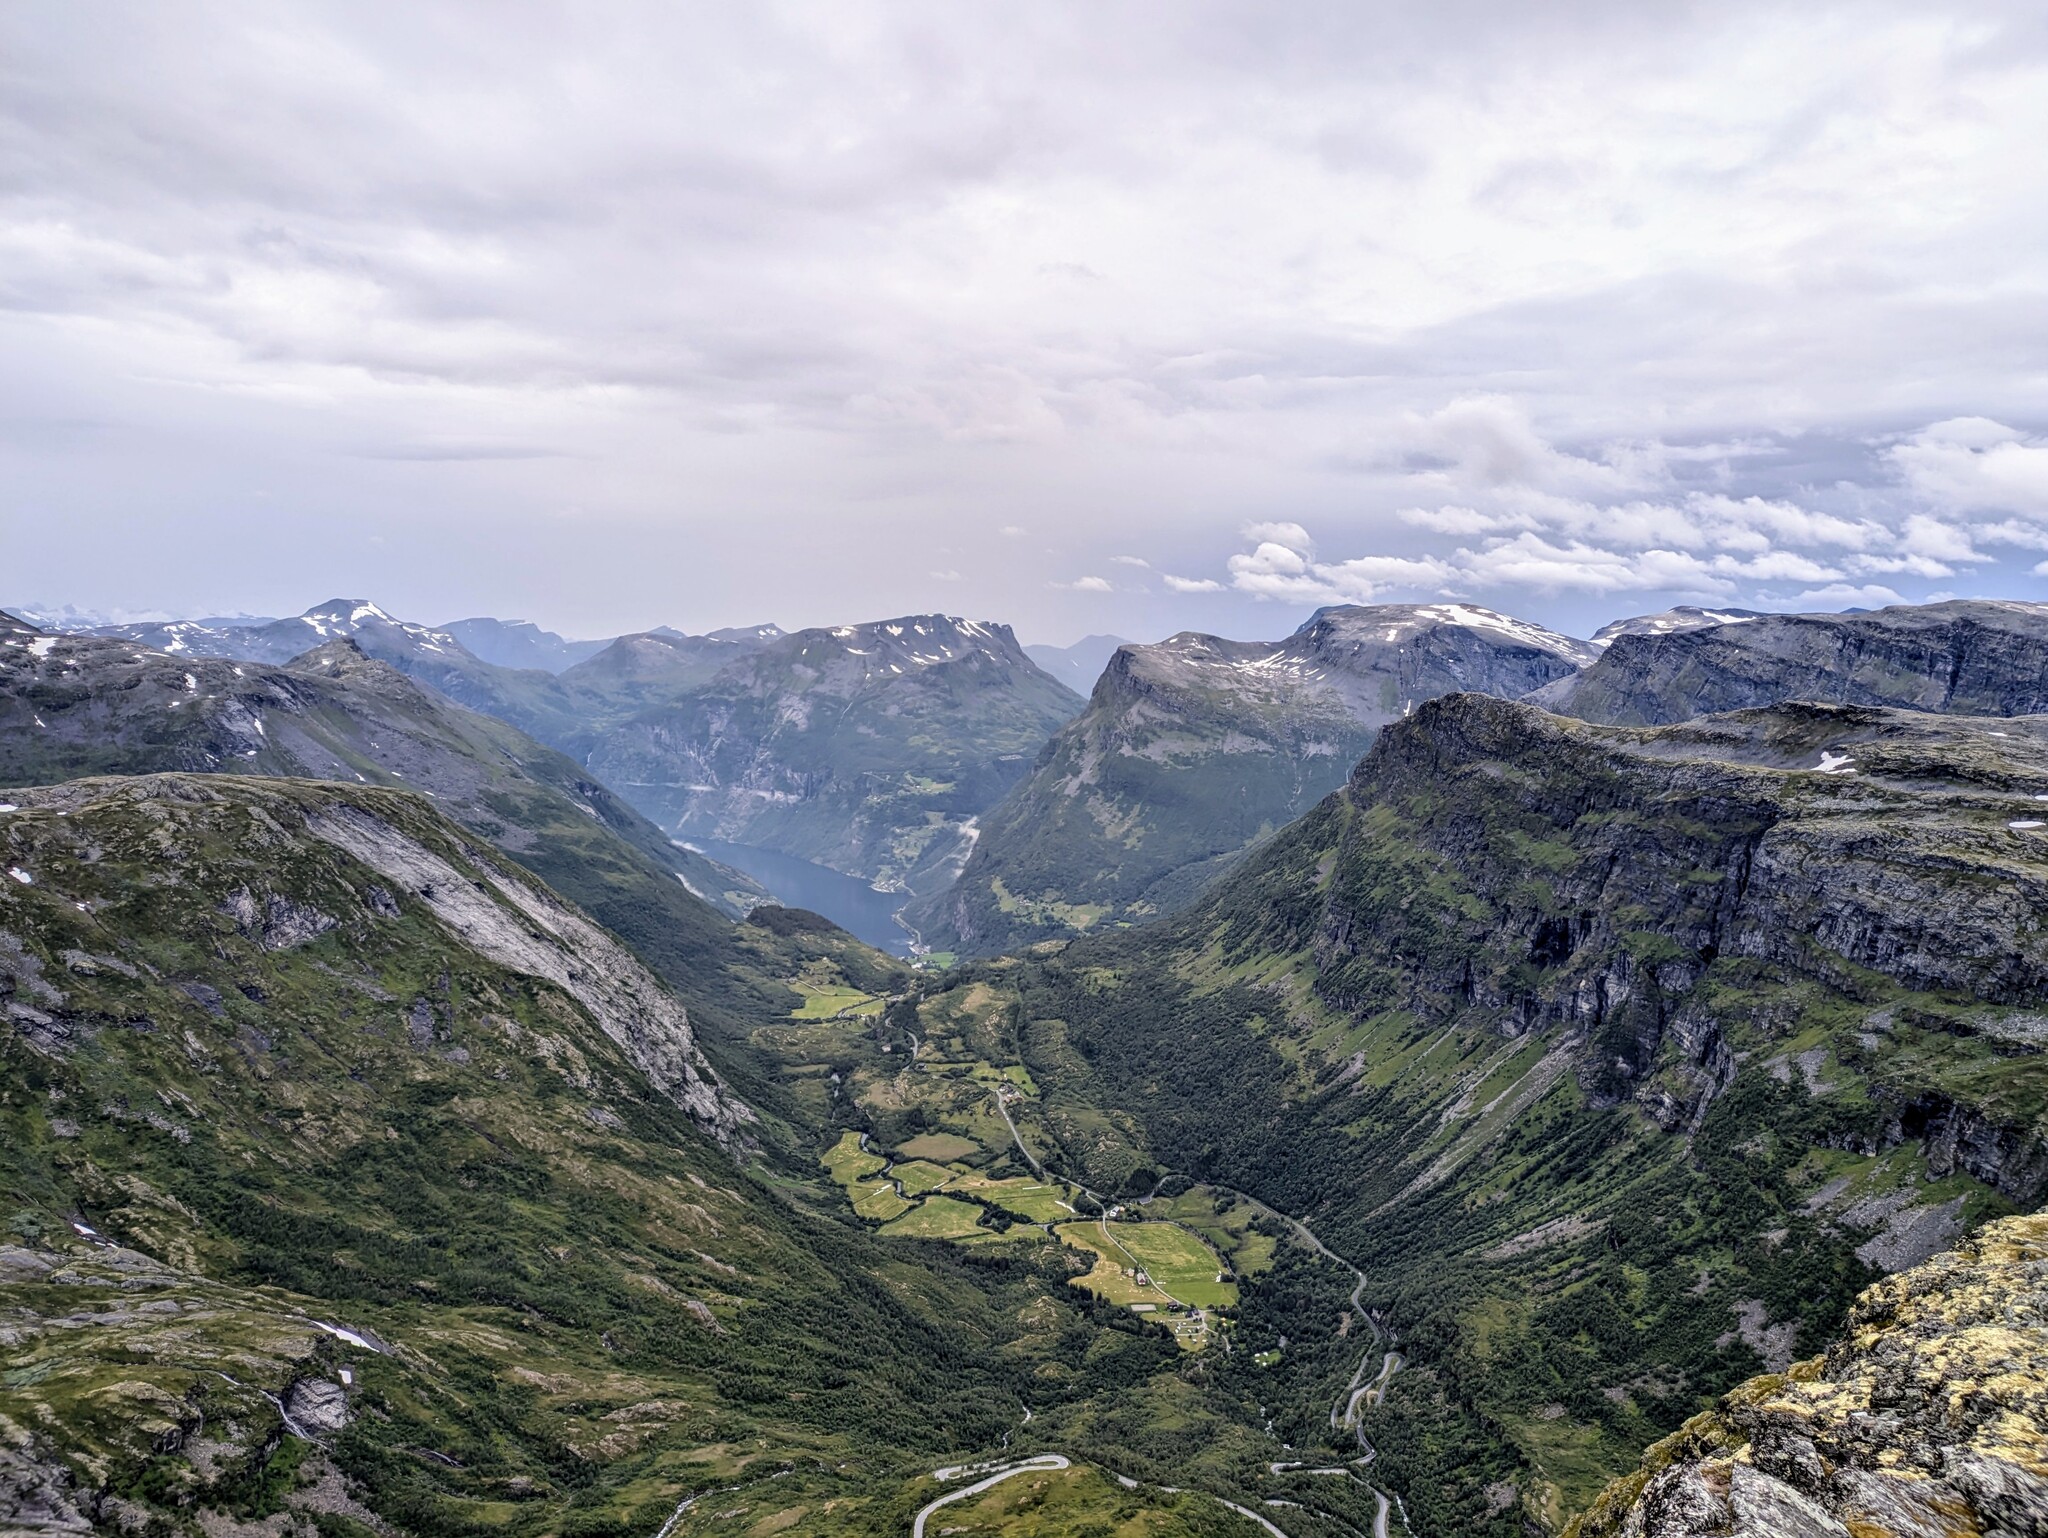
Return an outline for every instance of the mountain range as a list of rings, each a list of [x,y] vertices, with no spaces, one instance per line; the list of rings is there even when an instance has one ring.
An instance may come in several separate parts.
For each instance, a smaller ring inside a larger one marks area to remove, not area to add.
[[[1324,608],[1286,638],[1262,644],[1185,632],[1152,646],[1123,646],[1114,653],[1082,713],[1052,738],[1023,782],[982,819],[979,837],[957,883],[911,906],[912,920],[938,947],[985,953],[1100,926],[1138,922],[1181,905],[1253,842],[1278,830],[1338,786],[1380,729],[1435,696],[1462,689],[1516,696],[1571,675],[1598,654],[1588,644],[1470,605]]]
[[[1584,643],[1466,603],[1328,608],[1271,643],[1192,634],[1111,649],[1085,701],[999,624],[946,617],[571,643],[514,621],[421,627],[354,600],[281,621],[58,634],[0,617],[0,1522],[26,1532],[301,1538],[432,1533],[682,1538],[714,1533],[1027,1533],[1079,1538],[1975,1533],[2048,1531],[2048,1330],[2039,1299],[2048,1149],[2048,607],[1988,600],[1794,617],[1692,608],[1616,621]],[[681,844],[778,853],[896,889],[930,956],[912,968]]]

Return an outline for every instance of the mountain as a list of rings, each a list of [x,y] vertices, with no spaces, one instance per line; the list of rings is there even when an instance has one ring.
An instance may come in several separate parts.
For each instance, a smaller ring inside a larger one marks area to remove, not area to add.
[[[673,835],[763,847],[901,890],[939,884],[951,875],[974,820],[1021,778],[1047,737],[1073,713],[1074,697],[1032,664],[1005,625],[929,615],[791,633],[726,663],[713,677],[604,730],[586,758],[591,769]],[[620,654],[622,676],[644,656],[656,675],[669,664],[648,637],[647,647]]]
[[[913,905],[909,916],[937,948],[987,952],[1098,927],[1139,921],[1182,904],[1247,846],[1297,817],[1339,784],[1379,730],[1429,698],[1462,689],[1516,696],[1573,672],[1596,654],[1585,644],[1478,607],[1439,604],[1326,608],[1279,642],[1240,642],[1191,633],[1116,651],[1082,714],[1058,733],[1022,784],[982,819],[979,839],[955,887]]]
[[[706,633],[710,640],[732,642],[752,647],[758,647],[780,639],[787,634],[780,626],[771,622],[762,625],[727,627]],[[682,634],[663,627],[656,633],[667,634]]]
[[[527,621],[508,621],[485,617],[453,621],[439,628],[475,656],[494,665],[515,669],[538,669],[557,674],[605,649],[610,640],[568,640]]]
[[[131,641],[174,656],[216,657],[281,664],[331,640],[348,639],[367,655],[384,662],[466,707],[505,720],[554,746],[574,736],[579,722],[578,704],[550,672],[537,668],[516,669],[498,666],[473,654],[450,632],[396,619],[368,600],[337,598],[295,617],[255,626],[215,626],[199,620],[106,627],[92,633]]]
[[[1788,1535],[2041,1532],[2048,1524],[2048,1218],[2039,1215],[1993,1223],[1960,1248],[1877,1285],[1859,1297],[1848,1319],[1849,1332],[1821,1357],[1748,1382],[1649,1451],[1641,1470],[1604,1493],[1600,1503],[1568,1529],[1567,1538],[1685,1538],[1711,1533],[1743,1538],[1784,1538]]]
[[[2048,711],[2048,605],[1998,600],[1963,600],[1856,613],[1764,616],[1691,628],[1619,635],[1584,673],[1533,694],[1535,702],[1568,715],[1615,724],[1657,724],[1795,699],[1983,715],[2020,715]]]
[[[1086,1443],[1129,1468],[1147,1464],[1113,1435],[1086,1436],[1092,1406],[1187,1396],[1173,1339],[1132,1320],[1098,1322],[1057,1259],[938,1253],[827,1215],[793,1167],[736,1163],[759,1124],[703,1059],[690,1013],[616,939],[413,792],[220,774],[91,779],[12,793],[0,823],[0,1252],[0,1527],[11,1533],[328,1534],[795,1532],[842,1538],[908,1531],[914,1510],[946,1492],[944,1465],[998,1458],[1011,1439]],[[1217,1534],[1215,1497],[1130,1486],[1062,1457],[1027,1466],[1052,1532],[1107,1531],[1129,1519],[1162,1538]],[[1017,1486],[947,1514],[997,1522]],[[1188,1433],[1150,1446],[1201,1448],[1215,1418],[1199,1411]]]
[[[1042,670],[1084,698],[1088,697],[1109,661],[1120,648],[1136,644],[1125,638],[1107,635],[1090,635],[1068,646],[1060,647],[1044,644],[1027,645],[1023,650]]]
[[[1592,645],[1604,647],[1622,635],[1657,635],[1769,617],[1761,612],[1738,609],[1710,609],[1688,605],[1683,605],[1655,614],[1623,618],[1604,625],[1593,634]]]
[[[130,642],[97,636],[43,636],[21,625],[0,643],[0,784],[49,783],[86,774],[178,771],[300,776],[411,787],[433,796],[456,818],[629,930],[706,939],[724,926],[689,893],[735,916],[766,895],[748,878],[680,848],[572,761],[496,720],[461,709],[341,639],[316,647],[285,668],[149,652]],[[613,906],[647,915],[629,923]]]
[[[774,625],[755,630],[695,636],[668,629],[622,636],[563,674],[565,684],[574,692],[584,713],[584,734],[591,739],[611,725],[652,706],[666,704],[679,695],[710,682],[725,667],[782,637]]]
[[[1797,703],[1655,728],[1603,727],[1473,693],[1429,701],[1383,731],[1345,784],[1168,920],[961,967],[930,983],[916,1030],[975,1042],[1034,1092],[1014,1115],[1043,1167],[1127,1202],[1205,1182],[1302,1220],[1355,1271],[1297,1266],[1247,1292],[1236,1344],[1265,1362],[1251,1391],[1311,1466],[1369,1440],[1373,1481],[1401,1496],[1414,1531],[1509,1536],[1560,1523],[1721,1394],[1838,1334],[1858,1292],[1981,1225],[2048,1199],[2048,1037],[2039,1012],[2048,966],[2048,721]]]

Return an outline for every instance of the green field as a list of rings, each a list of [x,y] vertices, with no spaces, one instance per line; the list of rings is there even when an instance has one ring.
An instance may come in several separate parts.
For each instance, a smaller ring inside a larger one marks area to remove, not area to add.
[[[838,1018],[843,1015],[866,1018],[879,1014],[886,1004],[882,998],[845,985],[820,985],[799,981],[788,984],[802,996],[803,1002],[790,1017],[801,1020],[818,1020]]]
[[[881,1170],[888,1162],[881,1156],[863,1149],[861,1133],[847,1130],[832,1148],[822,1155],[819,1162],[827,1169],[834,1181],[849,1187]]]
[[[818,1161],[844,1189],[856,1213],[869,1220],[886,1222],[903,1214],[912,1205],[899,1194],[891,1181],[874,1178],[887,1162],[883,1157],[863,1149],[859,1132],[848,1131]]]
[[[1104,1239],[1101,1226],[1091,1222],[1061,1224],[1054,1232],[1062,1242],[1093,1255],[1096,1263],[1088,1274],[1073,1279],[1071,1285],[1090,1291],[1110,1302],[1128,1306],[1144,1304],[1163,1311],[1174,1301],[1156,1286],[1138,1284],[1132,1273],[1132,1260],[1112,1243]]]
[[[1159,1288],[1181,1302],[1204,1308],[1233,1305],[1239,1300],[1236,1284],[1217,1280],[1223,1266],[1213,1251],[1197,1236],[1171,1223],[1110,1223],[1110,1235],[1138,1260]]]
[[[904,1199],[888,1181],[850,1187],[848,1193],[857,1214],[868,1219],[885,1222],[899,1217],[911,1209],[912,1204]]]
[[[918,1196],[934,1190],[957,1178],[958,1172],[924,1160],[913,1160],[907,1163],[898,1163],[891,1171],[893,1178],[900,1183],[905,1195]]]
[[[884,1226],[881,1232],[898,1237],[950,1239],[961,1238],[976,1232],[980,1226],[981,1211],[978,1207],[943,1196],[934,1196]]]
[[[956,1181],[953,1190],[967,1191],[1031,1222],[1045,1224],[1072,1220],[1076,1215],[1071,1207],[1060,1205],[1069,1195],[1064,1185],[1050,1185],[1027,1176],[996,1179],[979,1176],[965,1176]]]
[[[981,1151],[981,1145],[968,1138],[949,1133],[923,1133],[906,1141],[897,1148],[896,1153],[899,1158],[915,1160],[928,1160],[938,1163],[949,1163],[964,1159]]]

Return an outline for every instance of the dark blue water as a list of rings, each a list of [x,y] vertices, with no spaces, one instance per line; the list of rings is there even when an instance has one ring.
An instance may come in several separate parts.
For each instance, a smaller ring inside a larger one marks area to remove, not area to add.
[[[879,892],[858,878],[794,857],[764,849],[691,837],[689,846],[756,879],[784,904],[817,912],[867,943],[901,957],[911,955],[909,934],[895,921],[895,913],[907,899],[905,894]]]

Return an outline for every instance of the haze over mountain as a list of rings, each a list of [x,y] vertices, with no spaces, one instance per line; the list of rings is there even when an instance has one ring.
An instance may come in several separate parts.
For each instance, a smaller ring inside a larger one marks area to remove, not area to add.
[[[1029,661],[1008,626],[938,615],[792,632],[728,663],[703,683],[687,686],[610,728],[587,756],[592,769],[676,837],[700,837],[759,847],[824,865],[907,893],[944,886],[964,859],[973,821],[1021,778],[1051,732],[1071,716],[1079,701]],[[629,658],[652,654],[656,668],[668,663],[650,637]],[[688,677],[695,660],[678,656],[676,677]]]
[[[439,628],[484,661],[507,668],[537,668],[557,674],[603,650],[610,640],[568,640],[527,621],[507,621],[483,617],[450,622]]]
[[[1134,644],[1125,638],[1111,635],[1089,635],[1068,646],[1033,644],[1025,646],[1024,651],[1041,669],[1085,698],[1092,692],[1095,683],[1113,655],[1121,647]]]
[[[983,819],[980,836],[957,884],[912,906],[910,918],[934,945],[983,953],[1100,926],[1141,921],[1181,905],[1249,844],[1297,817],[1339,784],[1381,728],[1437,694],[1472,689],[1514,697],[1573,673],[1597,653],[1586,644],[1471,605],[1331,607],[1277,643],[1238,642],[1191,634],[1117,650],[1083,713],[1056,736],[1025,781]]]

